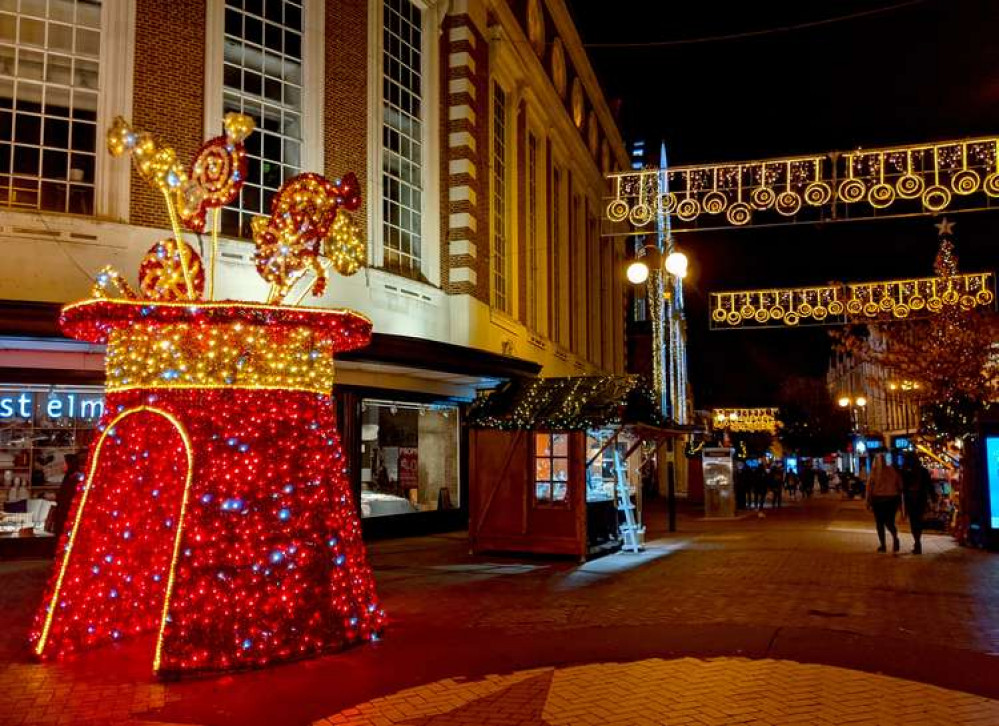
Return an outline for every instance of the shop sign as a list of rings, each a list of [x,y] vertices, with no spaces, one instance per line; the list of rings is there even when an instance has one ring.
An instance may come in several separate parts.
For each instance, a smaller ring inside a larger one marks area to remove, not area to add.
[[[31,420],[35,415],[52,419],[64,419],[97,420],[103,414],[104,406],[102,395],[77,392],[65,392],[61,391],[46,393],[34,391],[20,391],[0,390],[0,420],[21,419]]]

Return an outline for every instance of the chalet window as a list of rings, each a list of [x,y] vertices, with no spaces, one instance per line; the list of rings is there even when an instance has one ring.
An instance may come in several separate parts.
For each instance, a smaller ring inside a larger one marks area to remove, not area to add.
[[[535,500],[537,504],[559,504],[568,502],[568,471],[569,435],[565,433],[537,433],[535,436],[536,452]]]

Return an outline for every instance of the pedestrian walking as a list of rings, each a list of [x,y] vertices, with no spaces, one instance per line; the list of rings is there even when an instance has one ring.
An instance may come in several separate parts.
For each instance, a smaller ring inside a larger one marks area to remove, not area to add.
[[[885,529],[889,531],[893,538],[893,552],[899,552],[900,544],[895,523],[895,517],[901,502],[902,482],[898,471],[887,463],[883,453],[878,453],[874,460],[867,487],[867,507],[873,511],[879,543],[878,552],[886,552]]]
[[[785,481],[785,488],[792,499],[797,500],[799,487],[799,478],[796,472],[790,469],[786,474]]]
[[[769,476],[767,471],[761,466],[757,466],[754,470],[753,486],[754,492],[754,504],[758,510],[763,510],[766,501],[768,489],[768,482]]]
[[[772,506],[779,509],[781,507],[784,483],[784,474],[782,468],[776,466],[771,470],[770,487],[772,491]]]
[[[808,499],[811,497],[818,477],[816,471],[813,469],[808,469],[802,478],[801,483],[801,489],[803,498]]]
[[[929,473],[919,460],[917,455],[913,452],[906,452],[903,458],[901,473],[903,492],[904,516],[908,517],[914,542],[912,554],[922,554],[921,537],[923,529],[923,518],[930,499],[934,497],[935,493]]]

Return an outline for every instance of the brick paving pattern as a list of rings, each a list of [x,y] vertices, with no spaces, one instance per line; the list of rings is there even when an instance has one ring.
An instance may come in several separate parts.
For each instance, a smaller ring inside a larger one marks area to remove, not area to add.
[[[510,556],[471,557],[463,533],[372,543],[369,553],[391,624],[382,642],[322,659],[220,678],[161,683],[150,677],[150,643],[121,644],[56,664],[35,663],[24,640],[51,566],[45,562],[0,562],[0,726],[67,724],[193,725],[338,723],[476,724],[647,723],[794,723],[896,723],[999,723],[994,700],[999,694],[999,556],[956,547],[948,536],[927,534],[921,558],[906,553],[911,540],[903,533],[903,555],[876,554],[873,527],[861,504],[829,497],[733,522],[705,522],[694,512],[681,517],[679,534],[652,533],[648,550],[640,556],[619,554],[586,563]],[[648,509],[647,523],[664,522],[662,512]]]
[[[787,661],[728,658],[702,659],[686,658],[670,661],[651,659],[625,664],[598,664],[556,669],[535,669],[502,677],[492,676],[473,682],[449,679],[397,693],[347,710],[317,722],[321,726],[392,726],[484,726],[499,725],[598,726],[617,724],[633,726],[706,726],[739,724],[747,726],[807,724],[852,725],[857,726],[999,724],[999,701],[894,678],[826,666],[801,664]]]

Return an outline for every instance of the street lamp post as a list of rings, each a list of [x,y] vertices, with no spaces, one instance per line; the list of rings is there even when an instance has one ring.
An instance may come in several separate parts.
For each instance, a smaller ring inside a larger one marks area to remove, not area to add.
[[[862,395],[854,397],[849,395],[841,395],[837,402],[840,407],[845,409],[849,407],[851,414],[851,428],[855,434],[863,435],[863,429],[861,426],[859,412],[865,409],[868,400]],[[856,454],[857,445],[854,446],[857,461],[854,468],[859,470],[859,458]]]
[[[627,268],[627,279],[634,285],[646,284],[646,295],[651,321],[653,390],[663,419],[670,418],[669,392],[667,384],[669,347],[667,343],[667,320],[666,301],[668,296],[667,281],[678,285],[686,275],[688,263],[686,256],[676,249],[672,239],[664,235],[657,235],[657,245],[646,245],[641,256]],[[676,532],[675,475],[667,473],[668,532]],[[668,252],[663,260],[663,251]]]
[[[667,299],[671,305],[669,316],[682,310],[682,279],[686,276],[688,263],[686,256],[676,248],[670,229],[670,215],[659,213],[656,219],[656,230],[653,244],[646,244],[641,253],[627,269],[627,279],[634,285],[646,284],[646,297],[651,320],[653,389],[663,419],[671,418],[681,424],[686,422],[686,388],[685,363],[678,339],[683,333],[675,335],[676,321],[668,317]],[[667,470],[667,499],[670,533],[676,530],[675,476]],[[664,143],[660,148],[659,189],[668,191],[667,161]],[[671,387],[666,383],[673,380],[673,394],[672,412],[669,399]]]

